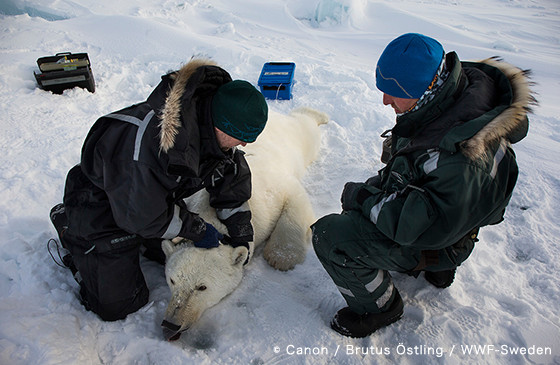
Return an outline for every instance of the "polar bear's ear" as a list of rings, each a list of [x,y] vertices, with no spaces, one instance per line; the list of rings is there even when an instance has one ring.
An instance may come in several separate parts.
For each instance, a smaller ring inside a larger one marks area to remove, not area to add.
[[[175,252],[179,249],[181,245],[180,243],[176,243],[170,240],[165,239],[167,240],[163,240],[161,246],[166,258],[168,258]]]
[[[234,266],[243,265],[247,260],[249,253],[248,249],[244,246],[240,246],[233,249],[231,259],[232,257],[232,266]]]

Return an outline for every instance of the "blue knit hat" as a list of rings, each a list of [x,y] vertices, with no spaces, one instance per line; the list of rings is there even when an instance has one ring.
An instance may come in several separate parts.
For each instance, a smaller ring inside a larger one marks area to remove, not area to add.
[[[395,97],[411,99],[420,98],[432,83],[444,56],[444,51],[442,45],[434,39],[417,33],[408,33],[398,37],[388,44],[377,63],[376,72],[376,87],[384,93]]]
[[[234,80],[219,87],[212,101],[212,115],[215,127],[228,135],[244,142],[254,142],[258,136],[263,130],[266,124],[268,116],[268,107],[264,97],[258,90],[247,81],[239,80]]]

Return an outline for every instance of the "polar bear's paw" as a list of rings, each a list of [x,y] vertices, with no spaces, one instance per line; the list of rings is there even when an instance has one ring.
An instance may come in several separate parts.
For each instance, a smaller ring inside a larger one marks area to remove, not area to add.
[[[282,242],[271,240],[265,245],[263,252],[263,256],[268,263],[277,270],[286,271],[293,269],[296,265],[304,262],[306,254],[307,248],[305,244],[301,242]]]

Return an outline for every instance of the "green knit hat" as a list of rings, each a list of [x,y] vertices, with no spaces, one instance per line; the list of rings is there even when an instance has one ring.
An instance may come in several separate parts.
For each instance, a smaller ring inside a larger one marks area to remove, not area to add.
[[[212,115],[215,127],[230,136],[247,143],[254,142],[258,136],[263,130],[266,124],[268,116],[268,107],[264,97],[258,90],[247,81],[239,80],[234,80],[219,87],[213,98],[212,105]]]

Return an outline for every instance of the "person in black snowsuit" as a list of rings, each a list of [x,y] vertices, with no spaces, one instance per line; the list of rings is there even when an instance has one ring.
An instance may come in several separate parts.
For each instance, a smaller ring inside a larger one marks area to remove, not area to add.
[[[62,244],[71,253],[63,261],[72,269],[79,284],[82,304],[105,320],[119,320],[147,304],[149,293],[139,263],[139,252],[162,263],[166,260],[160,246],[162,239],[184,238],[193,241],[196,246],[207,248],[217,247],[221,238],[233,245],[247,245],[253,238],[251,215],[247,202],[251,195],[251,173],[242,152],[236,146],[254,142],[265,126],[269,109],[262,94],[247,81],[233,80],[227,72],[210,61],[194,59],[178,70],[165,75],[146,101],[99,118],[89,132],[83,145],[80,163],[69,171],[66,182],[63,203],[52,208],[51,217]],[[228,236],[224,238],[213,226],[186,208],[183,199],[202,189],[209,191],[211,205],[228,230]]]

